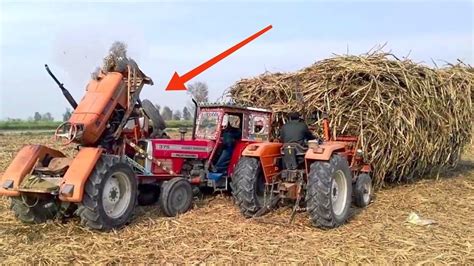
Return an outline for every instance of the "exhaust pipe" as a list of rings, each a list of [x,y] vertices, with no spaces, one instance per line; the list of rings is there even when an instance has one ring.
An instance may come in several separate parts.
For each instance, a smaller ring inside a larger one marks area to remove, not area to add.
[[[193,122],[192,141],[193,140],[195,140],[196,123],[197,119],[198,109],[198,105],[197,101],[193,98],[192,97],[192,102],[193,102],[195,106]]]
[[[63,85],[55,76],[51,71],[46,63],[45,66],[46,70],[48,73],[53,79],[57,84],[61,90],[66,99],[70,104],[74,110],[76,109],[78,104],[69,92]]]

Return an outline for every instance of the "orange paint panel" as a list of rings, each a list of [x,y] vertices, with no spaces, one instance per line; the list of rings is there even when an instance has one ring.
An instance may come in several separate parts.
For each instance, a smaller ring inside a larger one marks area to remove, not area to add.
[[[29,174],[35,166],[36,162],[39,160],[41,161],[47,154],[53,157],[65,157],[65,155],[61,152],[47,147],[42,145],[27,145],[22,148],[15,157],[6,170],[0,180],[0,195],[11,196],[19,196],[20,192],[18,191],[18,187],[23,180],[25,176]],[[6,180],[13,180],[13,188],[7,190],[2,187]]]
[[[63,201],[72,202],[81,202],[83,197],[86,182],[90,174],[94,168],[102,153],[103,149],[101,148],[84,147],[80,149],[80,150],[73,160],[68,170],[64,176],[61,183],[60,188],[60,192],[59,199]],[[61,195],[61,192],[65,185],[73,185],[74,188],[72,196]]]
[[[70,117],[69,122],[76,124],[83,124],[86,129],[82,138],[85,145],[94,144],[101,135],[106,125],[104,117],[108,118],[113,111],[117,103],[118,98],[125,97],[121,95],[125,91],[121,85],[123,77],[122,74],[114,72],[110,72],[99,81],[91,80],[88,85],[86,93]],[[122,89],[122,93],[118,91]]]
[[[329,141],[322,144],[317,147],[308,149],[306,153],[305,158],[307,160],[322,160],[326,161],[330,159],[331,156],[335,151],[340,150],[344,150],[346,146],[347,143],[343,142],[341,142]]]
[[[242,156],[255,157],[259,157],[261,162],[265,178],[267,182],[272,182],[273,177],[281,171],[277,167],[276,162],[276,158],[281,157],[281,150],[282,144],[275,142],[265,142],[263,143],[256,143],[248,145],[242,153]]]

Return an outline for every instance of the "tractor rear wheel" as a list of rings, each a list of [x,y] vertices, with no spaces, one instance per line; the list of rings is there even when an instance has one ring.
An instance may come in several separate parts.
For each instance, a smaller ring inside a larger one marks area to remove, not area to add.
[[[32,197],[23,195],[19,197],[11,197],[11,205],[10,207],[13,211],[17,219],[25,223],[36,224],[45,222],[50,219],[54,219],[58,213],[59,209],[58,205],[51,199],[41,199],[37,197]]]
[[[348,218],[351,204],[352,189],[351,172],[347,160],[339,155],[333,155],[329,161],[317,161],[311,164],[310,171],[308,178],[307,193],[306,203],[310,219],[315,226],[322,228],[335,228],[345,223]]]
[[[121,227],[130,221],[137,202],[137,181],[134,173],[130,167],[125,163],[121,162],[119,158],[114,156],[104,156],[98,160],[94,170],[86,182],[84,194],[82,202],[79,206],[77,212],[81,219],[81,223],[90,228],[100,230],[108,230]]]
[[[249,218],[253,217],[264,205],[265,182],[261,165],[258,158],[248,157],[242,157],[237,164],[232,177],[232,193],[240,210],[244,217]]]
[[[160,203],[160,208],[164,212],[166,216],[171,217],[184,213],[192,207],[193,193],[192,187],[188,180],[180,177],[176,177],[172,179],[163,183],[161,188]]]
[[[354,188],[354,204],[358,207],[363,208],[369,205],[370,201],[371,201],[372,189],[372,182],[370,176],[367,174],[363,173],[363,174],[358,175]]]

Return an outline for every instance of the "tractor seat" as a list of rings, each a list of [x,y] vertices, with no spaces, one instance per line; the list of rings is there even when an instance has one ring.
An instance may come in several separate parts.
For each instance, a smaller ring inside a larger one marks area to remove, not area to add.
[[[51,159],[47,167],[42,166],[36,167],[35,166],[34,173],[36,174],[51,175],[49,176],[58,175],[64,175],[68,168],[72,160],[71,158],[63,157],[56,157]]]
[[[304,162],[304,155],[305,155],[308,148],[306,148],[296,143],[284,143],[281,149],[281,153],[283,156],[283,164],[284,168],[289,170],[293,170],[297,169],[299,165],[303,162]]]
[[[303,146],[297,143],[284,143],[282,146],[282,154],[284,154],[284,150],[286,149],[290,149],[293,151],[295,151],[297,156],[304,155],[308,149],[307,147],[303,147]]]

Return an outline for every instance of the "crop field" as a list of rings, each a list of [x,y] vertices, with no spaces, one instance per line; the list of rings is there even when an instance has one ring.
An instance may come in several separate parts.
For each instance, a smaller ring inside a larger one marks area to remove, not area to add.
[[[474,158],[474,146],[471,142],[466,148],[459,165],[454,169],[407,184],[391,185],[377,191],[375,201],[365,210],[354,209],[347,225],[332,230],[321,230],[312,227],[305,213],[298,213],[293,224],[286,224],[291,214],[289,209],[280,209],[259,219],[244,219],[233,205],[231,196],[223,194],[212,195],[197,201],[191,211],[174,219],[163,216],[157,206],[138,207],[134,218],[130,224],[123,229],[106,233],[88,230],[81,226],[77,218],[61,221],[52,221],[45,224],[26,225],[16,220],[9,208],[9,199],[0,198],[0,262],[7,264],[30,263],[157,263],[165,262],[176,263],[323,263],[343,262],[383,264],[390,263],[437,263],[474,264]],[[9,134],[0,136],[0,172],[3,172],[21,146],[30,143],[47,144],[71,153],[53,142],[49,135],[29,135]],[[436,223],[424,226],[408,223],[406,218],[413,212]]]

